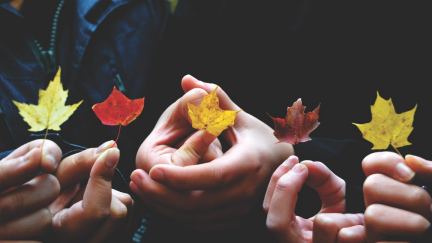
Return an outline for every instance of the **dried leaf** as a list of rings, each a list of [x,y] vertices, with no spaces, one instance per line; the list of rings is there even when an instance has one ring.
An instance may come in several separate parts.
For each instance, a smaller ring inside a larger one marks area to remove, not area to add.
[[[309,136],[311,132],[315,130],[319,125],[319,112],[320,106],[316,107],[313,111],[305,113],[305,106],[303,106],[301,99],[298,99],[292,106],[287,108],[287,113],[285,118],[278,118],[272,117],[274,124],[274,135],[278,138],[280,142],[286,142],[294,145],[299,143],[304,142],[311,140]]]
[[[137,118],[142,112],[144,107],[144,98],[134,99],[130,99],[122,93],[114,86],[111,93],[107,99],[100,103],[95,104],[92,108],[96,115],[104,125],[113,126],[119,125],[123,126],[127,125]]]
[[[215,136],[219,136],[221,132],[230,126],[233,126],[237,115],[238,111],[228,110],[224,110],[219,107],[219,100],[217,96],[217,88],[204,97],[198,107],[192,104],[188,104],[188,115],[191,120],[193,128],[201,130],[205,130],[211,134]]]
[[[398,114],[396,112],[391,99],[383,99],[377,92],[377,98],[375,102],[371,107],[372,119],[369,123],[359,124],[353,123],[361,132],[364,139],[372,143],[374,150],[387,149],[391,145],[395,148],[406,146],[412,144],[407,140],[413,129],[414,116],[417,106],[408,111]]]
[[[81,101],[72,105],[65,105],[68,95],[68,91],[64,90],[60,80],[61,74],[61,70],[59,69],[53,81],[50,82],[46,90],[39,90],[39,96],[38,105],[22,103],[15,101],[12,102],[17,106],[19,113],[23,118],[26,123],[30,126],[29,131],[34,132],[45,130],[50,130],[59,131],[62,124],[72,115],[82,102]]]

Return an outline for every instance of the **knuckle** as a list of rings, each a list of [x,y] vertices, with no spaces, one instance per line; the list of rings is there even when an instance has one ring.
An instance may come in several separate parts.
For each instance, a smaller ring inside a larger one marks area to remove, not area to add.
[[[52,218],[53,216],[49,209],[45,208],[46,209],[43,209],[39,218],[39,223],[44,226],[47,227],[51,225],[52,225]]]
[[[271,182],[275,182],[279,179],[280,175],[280,173],[276,173],[279,171],[275,171],[275,173],[273,173],[270,180]]]
[[[219,168],[215,167],[212,170],[212,175],[215,179],[216,181],[220,181],[222,185],[228,184],[230,182],[234,175],[232,171],[231,170],[227,170],[225,171]]]
[[[59,182],[57,178],[54,176],[50,174],[46,174],[43,179],[45,182],[45,188],[50,188],[50,190],[53,194],[57,195],[60,193],[61,187]]]
[[[113,219],[118,220],[126,218],[128,214],[128,210],[126,206],[123,204],[122,204],[114,210],[111,210],[110,217]]]
[[[276,190],[281,191],[285,191],[289,190],[289,182],[288,184],[285,180],[284,182],[280,180],[278,180],[276,184]]]
[[[373,204],[369,206],[368,206],[365,211],[364,216],[365,225],[369,226],[368,227],[372,226],[377,225],[378,221],[378,219],[382,217],[385,213],[381,205],[377,204]]]
[[[375,189],[382,185],[382,181],[384,176],[380,174],[373,174],[369,176],[368,176],[364,182],[363,186],[363,190],[365,195],[370,193],[374,192]]]
[[[266,220],[266,226],[269,231],[276,233],[280,233],[284,232],[286,228],[284,224],[280,220],[273,218],[275,217],[268,216]]]
[[[100,208],[97,210],[92,211],[94,212],[90,212],[89,218],[91,218],[97,220],[103,220],[109,218],[111,216],[111,212],[110,208]]]
[[[315,224],[317,228],[318,227],[329,229],[329,228],[333,229],[338,227],[337,222],[330,216],[326,214],[318,214],[315,219],[314,222],[314,226]]]
[[[127,207],[133,206],[134,205],[134,201],[132,197],[128,194],[125,196],[125,199],[124,203],[126,206]]]
[[[410,198],[415,204],[416,205],[430,205],[431,201],[431,199],[427,192],[425,190],[418,188],[414,188],[416,189],[412,190]]]
[[[261,161],[263,160],[258,160],[255,158],[250,158],[249,161],[249,165],[252,172],[253,173],[259,173],[261,170],[263,166]]]
[[[392,157],[392,153],[386,152],[376,152],[371,154],[370,154],[365,157],[362,162],[362,167],[364,172],[366,172],[370,170],[378,163],[380,163],[380,161],[386,161]]]
[[[18,214],[21,209],[23,209],[25,200],[27,198],[25,198],[23,193],[12,193],[11,195],[7,197],[0,200],[0,212],[2,212],[3,217],[9,218],[7,217]]]

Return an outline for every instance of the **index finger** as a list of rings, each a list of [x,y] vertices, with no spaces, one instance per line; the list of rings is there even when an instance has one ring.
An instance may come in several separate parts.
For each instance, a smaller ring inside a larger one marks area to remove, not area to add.
[[[295,209],[299,192],[302,188],[308,176],[308,170],[304,164],[296,164],[293,168],[282,176],[278,181],[271,199],[267,216],[267,220],[266,224],[269,229],[278,233],[292,234],[299,235],[298,228],[295,224],[291,223],[296,220]]]
[[[58,179],[62,188],[65,188],[72,185],[78,183],[84,179],[89,177],[92,168],[95,162],[99,155],[109,148],[113,147],[115,141],[107,141],[101,145],[97,148],[90,148],[75,154],[70,155],[62,160],[56,173]]]
[[[16,149],[6,157],[2,159],[0,163],[10,160],[22,158],[35,148],[43,149],[43,152],[38,159],[40,160],[40,168],[46,172],[53,173],[57,168],[59,162],[62,155],[62,152],[58,145],[52,141],[47,139],[37,139],[22,145]]]
[[[12,187],[19,185],[28,181],[42,172],[54,172],[61,157],[61,150],[52,142],[47,142],[44,146],[44,154],[40,147],[41,143],[33,141],[35,142],[25,144],[13,152],[12,154],[0,161],[0,191]]]
[[[91,171],[87,186],[84,194],[82,203],[84,211],[90,214],[95,215],[102,215],[104,216],[109,215],[111,203],[112,193],[112,178],[115,172],[115,169],[119,160],[120,155],[120,151],[116,148],[110,148],[101,154],[97,159]]]
[[[255,173],[261,168],[258,164],[248,160],[245,156],[249,155],[242,149],[235,149],[234,147],[221,157],[217,158],[211,162],[183,167],[172,165],[157,165],[150,170],[150,177],[156,181],[174,188],[186,190],[202,190],[222,187],[251,173]]]
[[[154,129],[144,141],[139,148],[136,157],[136,168],[143,169],[148,172],[154,166],[160,164],[172,164],[171,154],[175,152],[175,145],[182,139],[186,137],[193,131],[189,121],[187,105],[189,103],[198,104],[201,99],[208,93],[201,89],[195,89],[186,93],[168,108],[161,116]]]
[[[307,180],[307,184],[317,192],[322,202],[322,208],[320,213],[341,213],[345,211],[345,194],[346,186],[345,181],[336,175],[326,166],[320,162],[305,161],[301,163],[307,167],[309,172],[309,176]]]
[[[364,158],[362,164],[363,170],[366,176],[373,174],[383,174],[402,182],[408,182],[414,177],[415,173],[413,170],[406,165],[404,159],[400,155],[390,152],[379,152],[370,154]]]

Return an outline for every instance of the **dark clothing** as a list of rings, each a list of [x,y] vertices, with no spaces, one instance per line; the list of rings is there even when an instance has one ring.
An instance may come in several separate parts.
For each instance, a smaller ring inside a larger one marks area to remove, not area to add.
[[[117,128],[100,125],[90,106],[105,99],[115,85],[131,98],[146,97],[145,109],[141,116],[122,131],[119,143],[122,156],[119,167],[127,179],[134,166],[135,156],[138,147],[150,131],[163,110],[181,95],[179,81],[184,74],[191,73],[199,78],[220,84],[242,108],[265,122],[271,123],[266,113],[282,116],[286,106],[298,97],[303,97],[305,103],[315,105],[322,101],[321,127],[313,134],[330,137],[342,138],[337,140],[315,138],[310,142],[298,145],[295,149],[300,158],[324,161],[337,174],[347,181],[348,207],[350,212],[359,212],[363,209],[361,160],[368,152],[369,145],[361,139],[351,122],[365,122],[374,93],[379,85],[368,83],[363,88],[348,82],[347,77],[360,84],[367,76],[356,77],[347,75],[361,73],[363,69],[348,65],[346,49],[353,55],[365,56],[360,50],[348,48],[355,42],[334,26],[332,16],[345,17],[349,23],[355,22],[349,14],[352,9],[347,6],[347,12],[334,14],[330,7],[303,1],[230,1],[222,0],[180,1],[175,16],[170,15],[168,3],[162,0],[69,0],[63,9],[57,46],[57,57],[62,70],[62,82],[69,91],[68,104],[84,99],[84,103],[62,127],[60,143],[65,153],[71,149],[62,140],[88,147],[94,147],[116,136]],[[36,38],[45,46],[48,41],[49,30],[40,27],[50,25],[50,18],[53,8],[38,7],[40,14],[27,4],[21,14],[2,2],[0,9],[0,133],[0,151],[11,150],[31,139],[26,125],[10,100],[32,103],[37,101],[38,89],[45,88],[50,79],[36,57],[32,39]],[[260,214],[260,205],[256,205],[257,213],[245,218],[242,229],[222,232],[202,233],[187,231],[160,220],[155,216],[149,215],[143,240],[149,242],[269,242],[265,226],[264,215]],[[306,190],[298,210],[303,214],[310,214],[319,207],[315,195]],[[342,108],[337,94],[354,107],[356,112],[349,113],[347,107]],[[348,42],[338,47],[332,41],[344,36]],[[53,0],[40,0],[35,2],[41,6],[52,6]],[[339,61],[331,62],[327,59],[331,55],[335,55]],[[355,33],[359,28],[355,26],[345,33]],[[362,96],[361,102],[349,102]],[[353,140],[342,139],[346,137],[359,139]],[[126,184],[121,190],[128,191]],[[340,71],[343,75],[334,75]]]
[[[151,107],[151,70],[158,42],[165,24],[168,12],[163,1],[131,1],[127,0],[105,1],[67,1],[62,14],[58,36],[58,60],[62,70],[62,81],[69,94],[68,103],[84,100],[82,107],[62,126],[61,135],[65,140],[88,147],[94,147],[106,140],[115,138],[115,128],[102,126],[90,109],[91,105],[106,98],[114,85],[122,89],[128,97],[134,98],[146,96]],[[0,85],[3,125],[9,130],[12,140],[2,136],[2,150],[11,149],[29,140],[28,128],[18,114],[11,100],[30,103],[37,103],[38,89],[46,87],[47,83],[52,77],[48,77],[35,55],[32,40],[36,35],[27,34],[38,31],[28,31],[35,21],[40,21],[39,16],[31,16],[30,21],[7,9],[3,8],[0,15],[0,27],[5,34],[0,38]],[[154,122],[142,117],[125,129],[120,140],[123,162],[119,167],[129,167],[128,170],[134,166],[134,153]],[[43,0],[38,4],[50,6],[50,0]],[[42,26],[50,26],[49,20]]]

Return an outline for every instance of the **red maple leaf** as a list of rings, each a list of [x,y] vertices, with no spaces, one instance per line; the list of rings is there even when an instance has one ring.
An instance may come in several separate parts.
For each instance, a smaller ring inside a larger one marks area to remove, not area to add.
[[[119,136],[120,132],[122,126],[126,126],[136,119],[142,112],[144,107],[144,98],[134,99],[130,99],[127,97],[114,86],[112,91],[106,100],[100,103],[94,104],[92,108],[96,115],[99,119],[104,125],[113,126],[119,125],[119,130],[116,141],[117,141]]]
[[[311,140],[309,134],[319,126],[319,112],[320,106],[318,105],[313,111],[305,113],[305,106],[303,106],[301,99],[298,99],[292,106],[287,108],[287,113],[285,118],[280,118],[272,117],[274,124],[274,135],[278,138],[280,142],[286,142],[294,145],[299,143],[304,142]]]

